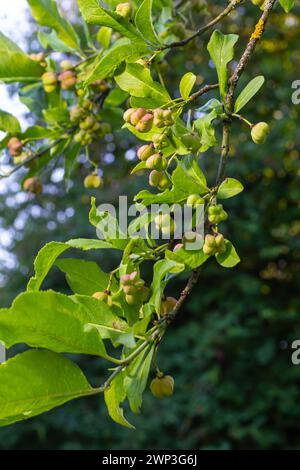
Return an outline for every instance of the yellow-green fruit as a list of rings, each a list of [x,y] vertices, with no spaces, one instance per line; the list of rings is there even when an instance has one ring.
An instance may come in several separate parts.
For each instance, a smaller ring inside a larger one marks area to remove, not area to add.
[[[205,236],[205,239],[203,247],[203,251],[206,255],[210,256],[214,255],[217,251],[215,236],[209,234]]]
[[[124,115],[124,119],[126,120],[127,120],[127,114],[126,114],[127,112],[129,117],[130,115],[130,123],[134,126],[135,126],[139,123],[143,116],[144,116],[147,114],[147,110],[144,108],[136,108],[138,109],[134,109],[132,113],[131,110],[132,109],[127,110]],[[130,110],[130,114],[129,112]],[[125,118],[126,116],[126,119]]]
[[[96,292],[91,296],[97,300],[99,300],[105,302],[108,306],[112,306],[113,303],[111,295],[108,293],[104,291],[100,292]]]
[[[36,177],[32,177],[25,179],[25,180],[23,184],[23,189],[33,194],[39,194],[42,192],[43,188],[43,186],[40,180]]]
[[[149,157],[146,162],[146,167],[149,169],[160,171],[162,171],[166,169],[167,167],[167,161],[163,156],[158,153]]]
[[[269,125],[265,122],[260,122],[252,127],[251,134],[252,139],[254,143],[258,144],[262,144],[265,142],[267,137],[269,133]]]
[[[96,122],[94,117],[92,116],[87,116],[84,120],[80,122],[80,128],[84,130],[86,130],[90,129],[94,126],[95,122]]]
[[[168,376],[164,376],[161,380],[162,380],[162,388],[164,396],[168,397],[173,395],[174,391],[174,380],[172,376],[166,375]]]
[[[155,154],[155,150],[152,144],[146,144],[139,148],[137,152],[137,155],[140,161],[145,161],[154,154]]]
[[[16,137],[13,137],[8,141],[7,146],[9,150],[10,155],[14,157],[17,157],[21,155],[23,147],[23,143]]]
[[[136,110],[134,108],[130,108],[124,112],[123,117],[124,121],[129,123],[130,121],[131,123],[131,118],[133,114],[134,114]]]
[[[150,389],[152,393],[156,398],[160,399],[173,395],[174,387],[174,379],[170,376],[165,376],[161,377],[157,377],[153,379],[150,385]]]
[[[121,16],[125,18],[130,18],[130,17],[132,13],[132,8],[130,4],[131,3],[125,2],[127,3],[121,3],[116,6],[116,13],[117,13]]]
[[[192,195],[188,196],[186,204],[191,207],[194,208],[205,203],[204,202],[203,198],[201,198],[201,196],[197,194],[190,194]]]
[[[43,52],[39,52],[41,53],[33,53],[29,55],[30,59],[34,61],[39,63],[42,67],[45,67],[47,65],[45,61],[45,53]]]
[[[152,136],[152,140],[155,147],[156,148],[162,148],[168,145],[169,141],[167,135],[164,133],[160,133],[162,134],[155,134]]]
[[[84,185],[87,189],[91,189],[92,188],[96,189],[102,186],[103,182],[101,177],[97,175],[93,174],[86,176],[84,180]]]
[[[73,68],[73,64],[68,60],[64,60],[60,62],[60,66],[63,71],[65,71],[69,70]]]
[[[54,91],[55,91],[57,83],[57,78],[54,72],[46,72],[41,77],[44,89],[46,93],[50,93]]]
[[[160,108],[158,108],[153,111],[154,119],[153,123],[155,127],[161,128],[169,126],[172,126],[174,122],[172,115],[172,111],[171,109],[167,109],[165,110]]]
[[[173,297],[167,297],[166,299],[161,302],[160,311],[160,315],[164,316],[170,314],[174,309],[177,303],[177,299]]]
[[[226,252],[226,247],[225,240],[222,234],[218,234],[215,238],[215,240],[217,252],[221,254]]]
[[[208,211],[208,220],[213,224],[218,224],[222,222],[223,221],[227,220],[228,216],[227,212],[224,210],[222,204],[216,204],[218,205],[209,206]]]

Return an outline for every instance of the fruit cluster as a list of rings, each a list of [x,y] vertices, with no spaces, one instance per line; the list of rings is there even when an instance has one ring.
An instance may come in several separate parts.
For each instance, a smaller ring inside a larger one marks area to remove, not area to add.
[[[223,205],[221,204],[215,204],[217,205],[212,205],[208,207],[208,220],[213,224],[218,224],[226,220],[227,220],[228,216],[227,212],[223,209]]]
[[[152,110],[147,110],[144,108],[130,108],[124,113],[123,117],[125,121],[135,127],[136,130],[141,133],[145,133],[151,130],[153,125],[158,128],[163,128],[172,126],[174,124],[174,120],[172,114],[172,110],[168,109],[164,110],[164,109],[159,108]]]
[[[220,254],[225,253],[226,249],[225,239],[224,238],[222,234],[218,233],[213,235],[208,233],[205,237],[203,248],[203,252],[208,256],[212,256],[216,254]]]
[[[148,300],[150,293],[150,289],[145,286],[145,282],[140,277],[138,272],[134,271],[133,273],[121,275],[121,286],[124,293],[127,304],[132,305],[140,304]]]

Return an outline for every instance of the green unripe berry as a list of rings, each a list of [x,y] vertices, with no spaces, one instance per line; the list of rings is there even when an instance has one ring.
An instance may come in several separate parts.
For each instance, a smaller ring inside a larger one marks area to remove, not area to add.
[[[54,91],[55,91],[57,83],[57,78],[54,72],[45,72],[41,77],[44,89],[46,93],[50,93]]]
[[[209,234],[205,236],[205,239],[203,247],[203,251],[206,255],[210,256],[214,255],[217,251],[217,249],[215,237],[214,235]]]
[[[85,188],[89,189],[94,188],[92,189],[97,189],[101,187],[103,183],[103,182],[102,178],[98,175],[94,174],[89,174],[91,175],[87,175],[84,180],[84,184]]]
[[[169,142],[169,141],[166,134],[164,133],[160,133],[162,134],[154,134],[152,137],[152,141],[154,145],[155,148],[163,148],[167,146]]]
[[[260,122],[252,127],[251,134],[252,139],[254,143],[258,144],[262,144],[265,142],[267,137],[269,133],[269,125],[265,122]]]
[[[166,173],[157,171],[158,170],[152,170],[149,176],[149,185],[157,188],[162,191],[170,187],[171,186],[171,182],[168,177]]]
[[[150,389],[152,393],[156,398],[160,399],[173,395],[174,387],[174,379],[170,376],[164,376],[160,377],[158,376],[154,379],[153,379],[150,385]]]
[[[92,116],[87,116],[84,120],[80,122],[80,128],[84,130],[92,129],[95,124],[95,118]]]
[[[157,153],[148,158],[146,162],[146,167],[149,169],[153,170],[162,171],[166,169],[167,167],[167,160],[161,155]]]
[[[226,211],[224,210],[222,205],[221,204],[215,205],[209,207],[208,210],[208,221],[214,224],[218,224],[224,221],[228,218],[228,215]]]
[[[190,206],[193,208],[195,208],[200,205],[204,204],[204,201],[202,197],[201,199],[201,196],[197,194],[193,194],[189,196],[188,196],[187,200],[186,205]]]
[[[69,70],[73,68],[73,64],[68,60],[64,60],[60,62],[60,66],[63,71],[65,71]]]
[[[138,158],[142,161],[145,161],[154,154],[155,154],[155,150],[153,146],[154,145],[148,144],[146,145],[144,145],[138,149],[137,154]]]
[[[226,252],[226,247],[225,240],[222,234],[218,234],[215,238],[216,247],[217,249],[217,253],[219,253],[221,254]]]

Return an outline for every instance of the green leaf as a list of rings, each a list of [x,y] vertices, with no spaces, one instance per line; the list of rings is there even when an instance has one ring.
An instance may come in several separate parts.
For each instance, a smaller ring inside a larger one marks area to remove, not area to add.
[[[108,212],[102,211],[98,211],[96,205],[96,200],[93,196],[91,199],[91,208],[89,216],[90,223],[96,227],[98,232],[105,238],[106,242],[110,243],[110,247],[120,250],[124,250],[129,241],[125,234],[120,230],[118,222],[116,218]]]
[[[150,42],[154,44],[159,44],[160,42],[154,29],[152,19],[152,10],[153,0],[144,0],[141,4],[136,14],[135,19],[135,23],[140,32],[145,40]]]
[[[199,194],[201,195],[207,193],[209,190],[206,185],[206,180],[201,170],[196,163],[195,156],[179,162],[171,177],[173,185],[172,190],[166,190],[161,193],[154,194],[147,190],[141,190],[135,197],[136,201],[142,200],[143,205],[147,206],[151,204],[159,204],[166,203],[170,204],[175,203],[180,203],[186,200],[189,194]]]
[[[175,261],[178,263],[183,263],[190,269],[194,269],[204,264],[209,257],[205,255],[202,249],[195,250],[188,250],[181,248],[175,252],[166,251],[166,258],[170,260]]]
[[[245,88],[242,91],[236,100],[235,103],[234,109],[235,113],[239,112],[252,98],[260,89],[264,83],[265,80],[263,76],[257,76],[249,82]]]
[[[183,99],[187,100],[195,84],[196,80],[197,77],[191,72],[187,72],[182,78],[180,84],[180,92]]]
[[[215,65],[217,71],[220,89],[220,94],[222,99],[225,97],[227,85],[228,75],[227,64],[233,59],[234,55],[234,46],[238,39],[239,35],[233,34],[223,35],[219,30],[215,30],[212,35],[208,44],[207,48],[211,57],[211,58]]]
[[[104,26],[100,28],[97,34],[97,40],[99,44],[104,48],[102,49],[108,49],[110,44],[112,29]]]
[[[40,288],[46,276],[56,260],[60,255],[70,247],[64,243],[56,242],[53,241],[47,244],[39,251],[34,263],[35,272],[35,276],[30,279],[27,286],[27,291],[38,291]]]
[[[125,419],[123,410],[119,405],[124,401],[126,397],[126,393],[124,389],[123,381],[123,377],[120,372],[114,379],[110,385],[110,387],[105,390],[104,393],[105,402],[110,416],[115,422],[123,426],[133,429],[136,429]]]
[[[123,61],[134,62],[148,53],[149,53],[148,47],[142,43],[130,43],[126,42],[128,43],[118,45],[112,48],[104,55],[99,55],[94,62],[93,66],[90,72],[87,76],[85,81],[85,85],[88,85],[96,80],[100,78],[104,79],[108,76],[112,75],[115,70]]]
[[[34,18],[40,25],[49,27],[55,30],[59,39],[65,43],[72,48],[75,49],[79,47],[79,41],[73,27],[70,22],[61,17],[58,11],[57,6],[55,0],[28,0],[28,3],[31,9],[32,14]]]
[[[153,278],[151,286],[152,295],[148,302],[155,307],[157,313],[160,307],[162,297],[166,286],[168,281],[168,276],[171,274],[176,274],[182,272],[184,269],[184,264],[176,262],[177,261],[163,259],[156,262],[153,269]]]
[[[96,239],[85,239],[82,238],[78,239],[72,239],[65,243],[70,246],[68,247],[80,249],[84,251],[90,250],[93,249],[104,249],[111,248],[111,244],[105,241]]]
[[[133,329],[109,307],[106,303],[85,295],[76,295],[71,298],[87,309],[93,319],[83,327],[85,331],[96,330],[102,339],[109,339],[115,348],[121,344],[129,348],[133,348],[136,344]],[[114,305],[113,309],[117,311]]]
[[[15,134],[21,132],[21,128],[18,120],[11,114],[5,111],[1,110],[0,111],[0,130],[11,134]]]
[[[146,68],[139,64],[127,64],[125,71],[121,74],[115,77],[115,79],[120,88],[126,91],[131,95],[135,97],[146,98],[151,98],[156,103],[155,107],[161,105],[170,101],[171,99],[166,89],[159,83],[154,81],[151,76],[150,70]]]
[[[295,4],[294,0],[279,0],[279,1],[281,5],[287,14],[292,8],[293,8]]]
[[[204,152],[218,143],[215,136],[215,130],[212,123],[218,117],[218,113],[216,109],[213,109],[211,112],[198,119],[194,121],[194,124],[199,133],[200,138],[201,142],[201,146],[198,152]]]
[[[111,11],[100,6],[98,0],[77,0],[81,12],[86,22],[103,26],[109,27],[134,41],[143,39],[142,37],[135,27],[125,18],[124,18],[113,11]]]
[[[37,36],[38,34],[38,39],[41,45],[44,49],[46,49],[50,48],[57,52],[68,53],[74,53],[74,49],[61,40],[59,38],[57,34],[53,29],[50,33],[46,33],[43,31],[38,31]]]
[[[51,242],[47,244],[39,251],[34,263],[35,272],[35,276],[29,280],[27,288],[28,291],[35,291],[39,290],[46,276],[58,257],[65,251],[70,248],[74,248],[84,250],[84,251],[92,249],[104,249],[111,248],[111,244],[101,240],[83,239],[73,239],[65,243],[57,242]]]
[[[80,397],[98,393],[97,389],[93,389],[87,381],[84,375],[79,367],[71,361],[61,355],[50,351],[34,350],[30,350],[16,356],[4,363],[0,365],[0,426],[4,426],[27,419],[48,411],[73,399]]]
[[[32,347],[43,347],[58,352],[64,352],[95,355],[107,358],[106,350],[100,335],[94,329],[89,331],[85,330],[85,326],[89,323],[101,323],[101,302],[99,302],[99,310],[97,315],[76,302],[66,295],[50,291],[43,291],[41,292],[26,292],[19,295],[9,309],[4,309],[0,311],[0,339],[8,348],[16,344],[26,344]]]
[[[0,80],[8,83],[20,81],[24,82],[37,80],[43,74],[44,70],[38,63],[32,60],[12,41],[0,32]]]
[[[67,259],[66,258],[56,261],[55,265],[63,272],[65,273],[68,284],[74,293],[85,295],[93,295],[95,292],[104,291],[107,287],[109,280],[109,274],[103,272],[95,262],[76,259]]]
[[[238,194],[243,191],[244,188],[242,184],[237,180],[233,178],[226,178],[220,185],[218,190],[217,197],[220,199],[227,199],[232,197]]]
[[[234,247],[230,241],[226,240],[225,241],[226,245],[226,249],[225,253],[220,254],[216,254],[215,256],[217,260],[220,265],[226,268],[231,268],[237,265],[240,261],[240,259]]]
[[[154,347],[152,346],[149,351],[149,348],[142,352],[130,365],[126,370],[126,376],[124,380],[124,386],[125,390],[130,406],[131,410],[136,414],[140,413],[140,409],[142,402],[142,396],[146,386],[148,378],[154,351]]]

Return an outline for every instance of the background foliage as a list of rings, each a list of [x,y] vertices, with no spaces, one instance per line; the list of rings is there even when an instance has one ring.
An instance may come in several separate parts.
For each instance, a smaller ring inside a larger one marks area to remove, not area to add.
[[[81,399],[40,417],[0,430],[0,449],[142,449],[151,448],[276,449],[299,448],[299,402],[300,368],[291,364],[291,341],[299,337],[299,232],[299,143],[300,106],[291,104],[291,83],[298,78],[300,59],[297,49],[300,40],[299,7],[287,16],[277,9],[266,34],[244,78],[245,82],[257,74],[264,74],[267,80],[263,90],[248,107],[248,119],[269,121],[272,129],[268,143],[262,147],[254,146],[249,139],[247,127],[242,133],[237,123],[233,131],[233,145],[237,150],[237,156],[229,162],[230,173],[244,183],[245,191],[240,197],[229,201],[232,215],[227,228],[238,246],[241,262],[233,271],[222,270],[213,263],[209,263],[197,289],[170,329],[160,349],[160,368],[173,375],[176,381],[176,391],[172,399],[160,402],[149,394],[145,394],[142,414],[134,419],[138,431],[124,429],[110,421],[101,397]],[[12,269],[2,269],[6,281],[0,292],[2,306],[7,305],[24,286],[29,276],[34,256],[38,249],[50,239],[62,241],[68,238],[93,236],[93,229],[86,224],[90,196],[82,186],[83,163],[70,190],[66,192],[62,182],[58,180],[59,171],[52,168],[52,182],[46,185],[45,195],[35,199],[20,198],[17,186],[11,185],[8,192],[0,197],[1,228],[13,230],[14,241],[10,249],[16,263]],[[105,188],[91,193],[100,201],[116,199],[119,194],[133,195],[143,184],[142,178],[127,178],[132,163],[123,156],[134,144],[126,133],[114,139],[115,148],[107,146],[94,149],[101,157],[107,180]],[[197,75],[199,81],[212,82],[214,71],[209,75],[204,68],[207,61],[204,36],[182,51],[170,55],[170,64],[166,72],[166,86],[172,90],[182,74],[189,69]],[[233,33],[242,30],[246,42],[257,11],[253,7],[253,17],[243,15],[243,9],[223,23],[222,30]],[[79,359],[93,382],[105,377],[101,360],[87,357]],[[56,289],[65,285],[63,277],[57,269],[49,278],[47,286]],[[175,281],[168,292],[175,296],[183,282]],[[105,257],[105,252],[100,264],[109,270],[114,261]],[[211,161],[207,165],[214,167],[218,151],[211,150]]]

